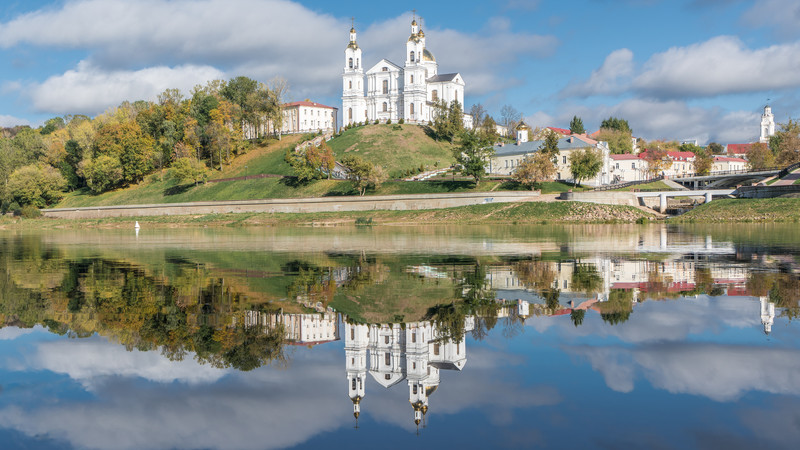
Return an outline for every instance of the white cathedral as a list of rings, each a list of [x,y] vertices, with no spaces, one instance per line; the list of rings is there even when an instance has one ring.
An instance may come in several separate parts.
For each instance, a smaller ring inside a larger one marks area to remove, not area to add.
[[[384,58],[364,74],[362,63],[362,50],[357,44],[355,27],[350,29],[350,41],[345,51],[345,64],[343,76],[342,117],[343,125],[362,122],[387,121],[397,122],[400,118],[409,123],[426,123],[433,120],[434,106],[442,100],[448,105],[453,101],[458,101],[463,109],[465,85],[460,73],[438,74],[438,65],[434,56],[426,47],[425,33],[414,18],[411,24],[411,34],[406,43],[406,60],[403,68]]]

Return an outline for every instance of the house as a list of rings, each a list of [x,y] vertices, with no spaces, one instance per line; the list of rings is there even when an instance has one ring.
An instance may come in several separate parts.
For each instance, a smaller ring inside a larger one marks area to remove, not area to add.
[[[746,159],[749,152],[753,149],[756,144],[754,143],[747,143],[745,144],[727,144],[725,148],[727,155],[731,157],[742,158]]]
[[[649,178],[647,171],[647,162],[635,154],[611,154],[610,176],[612,184],[644,180]]]
[[[670,166],[657,175],[662,175],[668,178],[679,176],[687,176],[695,173],[694,164],[696,157],[693,152],[668,151],[665,156],[672,162]],[[648,167],[647,156],[650,150],[646,150],[638,155],[645,161],[645,171]]]
[[[734,171],[747,170],[748,161],[742,158],[719,156],[721,155],[715,155],[713,164],[711,172],[719,172]]]
[[[283,123],[281,132],[285,134],[308,133],[315,133],[321,131],[324,133],[332,133],[336,131],[337,117],[337,108],[324,105],[307,100],[288,103],[283,106]]]
[[[603,165],[597,176],[589,180],[584,180],[584,184],[593,186],[609,184],[610,180],[609,172],[610,168],[610,151],[606,142],[600,142],[583,135],[575,135],[560,138],[558,142],[559,153],[557,157],[555,180],[573,181],[570,169],[570,157],[575,150],[587,148],[593,148],[601,152]],[[514,171],[525,158],[534,154],[544,146],[544,139],[529,141],[528,136],[529,127],[523,122],[517,128],[517,142],[513,144],[498,144],[494,146],[495,155],[487,168],[487,173],[497,175],[511,175]]]

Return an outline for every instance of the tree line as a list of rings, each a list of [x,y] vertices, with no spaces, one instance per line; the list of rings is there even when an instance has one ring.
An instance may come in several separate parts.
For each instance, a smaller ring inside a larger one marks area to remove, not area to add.
[[[199,181],[207,178],[208,171],[230,163],[233,157],[246,151],[251,141],[279,135],[282,124],[282,103],[288,85],[278,78],[267,84],[245,77],[237,77],[227,81],[217,79],[195,87],[187,98],[177,89],[168,89],[159,94],[156,101],[125,102],[93,118],[83,115],[73,115],[51,118],[38,128],[20,127],[5,129],[0,137],[0,200],[3,212],[25,207],[40,208],[57,203],[67,191],[84,190],[96,194],[137,183],[153,172],[170,167],[170,174],[181,181]]]

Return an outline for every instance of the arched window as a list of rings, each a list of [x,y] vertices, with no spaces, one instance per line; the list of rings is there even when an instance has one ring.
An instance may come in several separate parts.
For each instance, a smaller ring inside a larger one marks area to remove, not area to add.
[[[382,88],[383,94],[388,94],[388,80],[383,80],[382,84]]]
[[[352,89],[353,87],[352,81],[349,81],[349,89]]]
[[[415,55],[414,51],[411,51],[410,54],[410,61],[413,62],[415,61]]]
[[[349,58],[348,63],[349,68],[352,69],[353,69],[354,65],[353,62],[353,58]]]
[[[387,352],[386,354],[385,352],[385,365],[390,365],[391,363],[391,354]]]
[[[383,112],[387,112],[388,110],[388,106],[387,102],[383,102],[382,106],[383,108]]]
[[[352,108],[349,108],[348,111],[348,117],[352,122],[353,116],[353,112]]]
[[[414,75],[412,75],[414,74],[410,75],[410,83],[413,84],[414,82]]]
[[[432,93],[432,101],[438,101],[439,97],[438,96],[438,90],[433,90]]]
[[[360,64],[360,58],[357,58],[356,61],[356,68],[359,68]]]
[[[415,113],[415,107],[414,103],[411,103],[410,106],[410,114],[413,116]]]

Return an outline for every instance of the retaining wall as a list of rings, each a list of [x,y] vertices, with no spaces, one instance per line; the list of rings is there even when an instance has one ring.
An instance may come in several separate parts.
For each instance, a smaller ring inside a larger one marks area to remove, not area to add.
[[[781,186],[739,186],[734,194],[739,198],[772,198],[787,194],[800,193],[800,185],[785,185]]]
[[[540,194],[537,190],[527,192],[497,192],[379,196],[277,199],[217,202],[200,202],[165,204],[106,206],[77,208],[45,209],[41,211],[44,217],[75,219],[172,215],[214,214],[255,212],[264,213],[304,213],[348,211],[437,209],[489,203],[522,202],[534,201]]]

